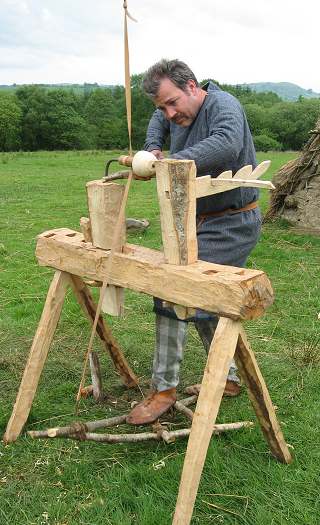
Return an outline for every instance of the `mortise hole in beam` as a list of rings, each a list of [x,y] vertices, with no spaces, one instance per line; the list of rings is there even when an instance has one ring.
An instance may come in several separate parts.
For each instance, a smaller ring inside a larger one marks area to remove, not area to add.
[[[55,233],[51,233],[49,234],[44,236],[45,238],[49,238],[55,236]]]
[[[67,234],[66,235],[66,236],[71,237],[73,237],[77,235],[77,233],[75,232]]]
[[[170,193],[167,189],[165,192],[165,195],[168,200],[169,198],[170,200]]]
[[[208,275],[220,273],[222,272],[223,274],[224,270],[219,271],[217,270],[207,270],[201,273]],[[238,271],[233,273],[233,275],[244,275],[245,271],[242,269]]]

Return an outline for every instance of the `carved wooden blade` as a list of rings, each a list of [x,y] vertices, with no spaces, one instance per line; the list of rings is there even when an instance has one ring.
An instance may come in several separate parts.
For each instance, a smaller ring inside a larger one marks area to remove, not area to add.
[[[222,179],[231,179],[232,177],[232,171],[230,170],[226,171],[225,171],[220,174],[217,178]]]
[[[252,187],[270,189],[275,189],[274,185],[269,181],[265,181],[245,179],[232,178],[232,179],[227,181],[222,179],[212,179],[212,186],[217,186],[217,193],[221,191],[228,191],[229,189],[233,189],[241,186],[244,187]]]
[[[209,176],[199,177],[196,182],[196,194],[197,198],[210,195],[216,194],[234,189],[241,186],[262,188],[269,189],[274,189],[274,185],[270,182],[257,180],[265,173],[271,164],[270,159],[262,162],[252,171],[252,165],[248,165],[244,166],[235,173],[234,177],[232,177],[232,171],[230,170],[223,172],[216,178],[212,178]]]
[[[244,179],[248,179],[252,173],[252,165],[246,165],[241,168],[235,173],[234,178]]]
[[[258,179],[267,171],[271,164],[271,162],[270,160],[266,160],[258,164],[258,165],[253,171],[250,178],[254,179]]]

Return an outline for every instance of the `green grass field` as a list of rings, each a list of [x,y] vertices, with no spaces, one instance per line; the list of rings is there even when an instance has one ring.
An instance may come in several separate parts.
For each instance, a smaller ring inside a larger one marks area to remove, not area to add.
[[[246,329],[266,381],[287,441],[295,458],[290,466],[279,464],[271,455],[257,423],[252,429],[222,435],[211,441],[191,524],[262,525],[320,525],[319,473],[320,469],[319,375],[320,371],[319,268],[320,238],[293,233],[285,223],[279,222],[264,225],[261,241],[250,257],[249,266],[266,271],[273,284],[277,300],[264,317],[246,324]],[[0,446],[0,524],[27,525],[169,525],[172,519],[186,447],[186,440],[169,445],[153,442],[145,444],[108,445],[62,440],[32,440],[24,434],[13,444]],[[34,255],[37,234],[52,228],[67,227],[78,229],[79,218],[87,215],[85,183],[103,176],[105,161],[115,152],[0,153],[0,378],[1,398],[0,433],[5,430],[53,272],[52,268],[38,268]],[[84,355],[90,334],[89,325],[69,292],[27,425],[28,430],[63,425],[74,420],[75,398],[80,380]],[[147,388],[153,352],[154,322],[151,297],[127,291],[125,317],[108,319],[129,361],[141,380],[142,387]],[[151,227],[142,234],[130,234],[128,241],[154,248],[160,248],[160,228],[154,180],[148,183],[134,182],[129,197],[127,216],[149,218]],[[139,392],[124,390],[106,355],[101,357],[107,400],[98,406],[90,398],[81,403],[81,418],[91,420],[128,411],[132,399],[139,398]],[[193,327],[191,327],[181,375],[180,394],[185,386],[199,380],[205,363],[205,355]],[[240,398],[223,400],[217,422],[229,422],[256,418],[244,391]],[[296,157],[294,153],[259,154],[259,161],[270,157],[273,165],[268,177],[288,160]],[[268,196],[263,191],[261,208],[266,209]],[[179,426],[185,421],[181,418],[175,421]]]

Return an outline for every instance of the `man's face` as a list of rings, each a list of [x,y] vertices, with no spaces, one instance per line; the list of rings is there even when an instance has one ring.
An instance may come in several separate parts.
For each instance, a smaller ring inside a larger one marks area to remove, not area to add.
[[[195,118],[200,108],[202,102],[199,98],[198,89],[194,81],[190,80],[187,82],[186,91],[179,88],[170,80],[168,78],[164,78],[160,83],[159,89],[157,95],[153,100],[158,109],[162,110],[166,118],[180,126],[185,127],[189,126]]]

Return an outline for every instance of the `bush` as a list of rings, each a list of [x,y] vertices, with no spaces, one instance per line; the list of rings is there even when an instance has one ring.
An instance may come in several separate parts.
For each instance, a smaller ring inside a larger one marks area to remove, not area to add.
[[[14,97],[10,94],[5,93],[0,95],[0,151],[15,151],[19,150],[21,143],[22,115],[22,112],[19,105]]]
[[[271,150],[274,151],[280,151],[283,149],[282,144],[275,139],[265,134],[262,134],[258,135],[254,135],[253,138],[254,144],[257,151],[259,151],[266,152]]]

